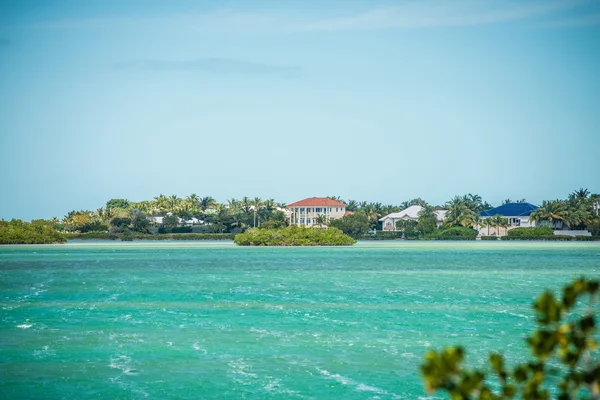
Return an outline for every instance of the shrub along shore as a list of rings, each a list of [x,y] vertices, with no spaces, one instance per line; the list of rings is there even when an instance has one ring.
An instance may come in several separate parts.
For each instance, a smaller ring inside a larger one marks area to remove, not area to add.
[[[120,239],[127,240],[204,240],[233,240],[235,235],[230,233],[208,233],[204,234],[200,233],[183,233],[161,234],[121,233],[117,234],[105,232],[88,232],[86,233],[68,233],[64,236],[69,240],[116,240]]]
[[[234,241],[237,245],[244,246],[346,246],[356,244],[356,240],[336,228],[310,228],[293,226],[289,228],[269,229],[259,228],[251,229],[243,233],[236,235]]]

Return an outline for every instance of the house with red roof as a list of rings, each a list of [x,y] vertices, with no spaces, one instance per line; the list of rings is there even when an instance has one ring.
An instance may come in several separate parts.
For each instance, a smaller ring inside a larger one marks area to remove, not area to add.
[[[286,209],[288,212],[290,220],[290,225],[303,225],[308,227],[318,225],[317,218],[322,215],[329,221],[336,218],[340,218],[345,215],[347,205],[339,201],[324,197],[311,197],[293,203],[287,204]]]

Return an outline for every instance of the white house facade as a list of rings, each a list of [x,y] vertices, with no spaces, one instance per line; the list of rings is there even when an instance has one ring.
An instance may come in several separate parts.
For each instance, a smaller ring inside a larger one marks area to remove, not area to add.
[[[480,216],[485,219],[499,215],[508,220],[508,228],[499,227],[497,232],[496,227],[490,226],[491,227],[483,226],[479,228],[479,235],[484,236],[491,235],[502,236],[506,235],[508,230],[517,227],[535,227],[536,225],[535,221],[530,221],[529,216],[539,207],[530,203],[522,202],[524,203],[508,203],[492,209],[480,212]]]
[[[398,221],[403,220],[412,220],[417,221],[419,217],[419,212],[424,208],[418,205],[413,205],[399,212],[395,212],[387,215],[379,219],[382,224],[382,231],[396,231],[397,229],[396,225]],[[447,211],[438,207],[435,212],[437,217],[437,226],[440,226],[443,222],[446,212]]]
[[[308,227],[318,225],[317,218],[321,215],[325,216],[326,221],[330,221],[332,219],[343,217],[346,213],[346,209],[347,205],[341,202],[328,198],[312,197],[286,205],[287,214],[289,215],[290,225],[303,225]]]

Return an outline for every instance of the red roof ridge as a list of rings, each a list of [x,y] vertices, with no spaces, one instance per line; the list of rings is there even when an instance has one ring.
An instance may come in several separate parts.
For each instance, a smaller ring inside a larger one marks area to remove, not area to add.
[[[312,198],[307,198],[293,203],[287,204],[287,207],[306,206],[323,206],[346,207],[347,205],[343,203],[333,199],[326,197],[310,197]]]

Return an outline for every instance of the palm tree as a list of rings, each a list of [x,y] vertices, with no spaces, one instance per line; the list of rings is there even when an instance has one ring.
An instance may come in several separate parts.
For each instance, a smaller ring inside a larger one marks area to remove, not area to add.
[[[499,226],[504,228],[505,230],[505,235],[507,235],[507,231],[509,226],[509,222],[507,218],[502,218],[500,222]]]
[[[485,220],[477,213],[475,213],[472,218],[473,227],[478,230],[485,225]]]
[[[166,212],[168,209],[168,200],[166,196],[162,194],[158,195],[160,196],[154,197],[154,199],[156,206],[160,212]]]
[[[600,194],[591,194],[590,196],[590,200],[592,204],[592,211],[594,211],[596,216],[600,215],[599,214],[600,204]]]
[[[257,213],[259,213],[263,206],[263,200],[256,196],[252,202],[254,217],[254,227],[256,227],[257,215]],[[259,227],[260,225],[260,213],[259,215]]]
[[[173,213],[175,212],[178,205],[180,204],[181,200],[177,195],[173,194],[174,195],[168,196],[167,201],[169,211]]]
[[[590,194],[589,190],[588,189],[580,188],[581,189],[575,191],[569,195],[569,199],[574,198],[574,199],[579,201],[582,200],[586,200]]]
[[[445,217],[444,224],[447,226],[472,226],[472,222],[474,214],[472,210],[467,207],[466,205],[461,202],[458,202],[449,207]]]
[[[358,207],[358,202],[355,200],[349,200],[346,208],[348,212],[349,211],[353,212],[357,211]]]
[[[418,216],[420,220],[421,218],[425,219],[436,219],[437,221],[437,214],[434,206],[428,205],[426,205],[422,207],[422,209],[418,212]]]
[[[434,206],[429,205],[425,205],[418,213],[418,218],[417,227],[419,231],[423,234],[427,234],[433,232],[437,225],[437,214]]]
[[[408,206],[407,208],[410,206],[414,205],[418,205],[422,207],[426,205],[428,203],[421,198],[415,198],[413,199],[412,199],[407,202]]]
[[[460,196],[454,196],[451,200],[447,201],[444,206],[447,209],[449,209],[457,205],[462,204],[463,204],[464,199]]]
[[[198,195],[194,193],[190,194],[192,195],[187,196],[186,201],[188,202],[193,213],[197,213],[200,209],[200,199]]]
[[[98,220],[105,221],[105,209],[101,207],[102,208],[98,208],[95,212],[95,215],[100,219]]]
[[[209,209],[214,208],[216,208],[217,203],[215,199],[209,196],[205,197],[200,200],[200,208],[201,208],[203,212],[205,212]]]
[[[502,227],[508,228],[508,220],[505,218],[500,214],[496,214],[496,215],[492,217],[492,222],[494,227],[495,225],[497,235],[500,236],[500,232],[499,228]]]
[[[474,194],[469,193],[469,194],[465,196],[468,198],[470,207],[474,212],[476,212],[482,211],[482,198],[480,195]]]
[[[592,222],[594,214],[593,213],[593,209],[588,202],[583,200],[577,202],[574,204],[568,203],[567,207],[568,215],[567,213],[568,226],[572,227],[576,227],[579,229],[585,229],[585,226]]]
[[[489,217],[483,220],[485,224],[487,227],[487,235],[490,236],[490,234],[489,230],[490,226],[494,226],[494,222],[493,218]]]
[[[538,209],[531,213],[529,217],[530,221],[534,221],[537,223],[542,220],[546,220],[552,223],[560,221],[566,225],[570,226],[566,204],[567,203],[560,200],[546,201],[545,199],[542,204]]]
[[[232,198],[227,200],[227,206],[232,210],[238,210],[240,206],[240,202],[236,199],[234,198]]]
[[[482,211],[489,210],[494,208],[491,204],[486,201],[480,206],[480,211]]]
[[[504,200],[502,204],[504,205],[507,204],[514,202],[509,198],[508,198]]]
[[[328,225],[327,217],[323,214],[319,214],[316,218],[316,222],[319,227],[326,226]]]

